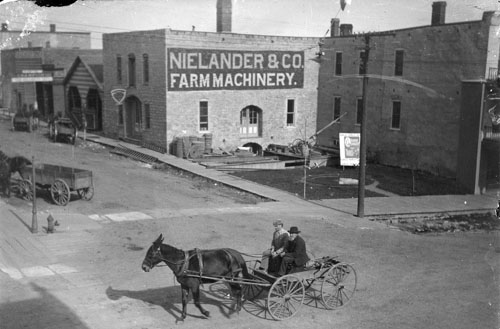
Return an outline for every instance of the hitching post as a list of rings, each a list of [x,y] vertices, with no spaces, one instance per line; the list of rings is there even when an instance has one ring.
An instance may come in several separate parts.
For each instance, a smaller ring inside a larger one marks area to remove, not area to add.
[[[33,194],[32,207],[32,233],[37,233],[38,231],[37,213],[36,200],[36,195],[35,168],[35,158],[33,154],[32,159],[32,190]]]

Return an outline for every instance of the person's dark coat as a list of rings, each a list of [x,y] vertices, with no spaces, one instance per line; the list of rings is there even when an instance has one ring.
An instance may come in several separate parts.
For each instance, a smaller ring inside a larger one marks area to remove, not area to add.
[[[284,257],[290,257],[294,259],[294,262],[296,266],[303,266],[309,259],[309,258],[306,252],[306,244],[304,240],[301,236],[298,235],[293,241],[289,241],[287,247],[286,252]]]

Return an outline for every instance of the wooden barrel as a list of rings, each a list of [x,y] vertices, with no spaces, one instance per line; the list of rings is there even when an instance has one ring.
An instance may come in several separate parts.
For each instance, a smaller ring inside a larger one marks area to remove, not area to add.
[[[208,153],[212,153],[212,141],[213,135],[210,133],[208,133],[203,135],[204,141],[205,152]]]

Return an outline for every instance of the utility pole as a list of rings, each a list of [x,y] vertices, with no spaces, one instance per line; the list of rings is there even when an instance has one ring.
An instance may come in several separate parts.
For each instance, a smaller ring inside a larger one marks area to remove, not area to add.
[[[38,231],[37,209],[36,200],[36,190],[35,169],[35,157],[33,154],[32,159],[32,193],[33,197],[32,204],[32,225],[31,229],[32,233],[37,233]]]
[[[370,46],[369,47],[370,40],[370,36],[365,34],[365,43],[363,61],[364,72],[363,76],[362,95],[362,111],[361,115],[360,136],[360,161],[359,165],[358,188],[358,194],[357,217],[364,217],[364,207],[365,189],[366,167],[366,133],[367,103],[368,65],[368,61]]]

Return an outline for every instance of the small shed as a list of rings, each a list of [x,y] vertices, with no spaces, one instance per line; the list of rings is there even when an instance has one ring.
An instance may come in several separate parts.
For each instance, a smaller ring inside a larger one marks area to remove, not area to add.
[[[69,70],[64,81],[64,87],[66,99],[66,113],[78,126],[82,127],[86,124],[87,130],[102,131],[102,110],[103,88],[103,64],[102,55],[88,57],[82,56],[78,56]]]

